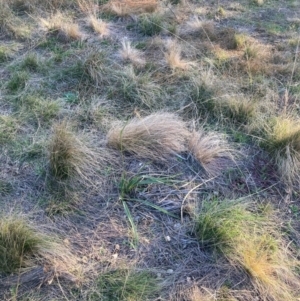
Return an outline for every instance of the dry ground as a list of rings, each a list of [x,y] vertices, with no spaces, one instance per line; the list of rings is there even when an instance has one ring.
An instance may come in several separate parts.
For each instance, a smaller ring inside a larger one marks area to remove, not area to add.
[[[256,301],[300,301],[299,269],[300,225],[300,56],[300,0],[240,0],[232,1],[170,0],[166,1],[144,0],[137,1],[119,0],[0,0],[0,196],[1,206],[0,241],[0,300],[99,300]],[[31,242],[37,247],[26,249],[27,239],[22,239],[19,254],[16,250],[20,230],[28,227],[40,240]],[[11,219],[21,227],[7,226]],[[16,265],[12,267],[7,263],[16,257]]]

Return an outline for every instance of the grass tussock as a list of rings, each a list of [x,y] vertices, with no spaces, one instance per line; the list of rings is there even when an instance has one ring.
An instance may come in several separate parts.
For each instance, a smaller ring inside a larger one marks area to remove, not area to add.
[[[132,301],[130,300],[140,301],[149,300],[149,298],[154,298],[159,290],[159,286],[157,280],[154,275],[149,272],[145,271],[137,271],[125,269],[119,269],[106,272],[100,275],[97,280],[97,287],[96,292],[93,293],[90,300],[100,300],[123,301]]]
[[[36,256],[41,247],[45,246],[45,241],[44,237],[35,230],[29,226],[27,222],[21,218],[15,217],[1,217],[0,220],[0,272],[9,274],[15,272],[17,269],[27,267],[29,263],[31,257]]]
[[[187,22],[187,32],[193,34],[199,34],[210,41],[212,41],[216,39],[216,30],[214,24],[214,22],[205,20],[200,20],[199,17],[196,16],[191,19],[191,20]]]
[[[0,115],[0,144],[4,144],[13,141],[16,137],[17,133],[20,127],[19,121],[15,118],[13,116],[7,115]]]
[[[25,268],[25,272],[35,267],[40,266],[44,267],[43,272],[45,277],[51,282],[59,277],[64,278],[70,281],[78,283],[81,279],[82,268],[79,264],[78,258],[60,241],[54,237],[45,234],[30,225],[26,219],[20,216],[14,215],[16,216],[2,216],[0,219],[0,272],[4,274],[10,274],[15,273]],[[38,279],[32,279],[35,281]]]
[[[132,47],[130,41],[124,39],[122,42],[122,48],[120,51],[120,56],[121,56],[123,60],[131,62],[133,65],[138,66],[143,66],[147,63],[146,62],[142,57],[142,52],[137,49]]]
[[[242,96],[234,96],[236,97],[231,97],[220,102],[220,104],[221,114],[222,114],[230,119],[234,123],[241,124],[245,124],[250,121],[255,117],[257,110],[257,105],[255,101],[251,100],[248,99]]]
[[[158,7],[159,2],[156,0],[127,0],[123,1],[117,0],[110,0],[104,7],[104,9],[109,11],[119,16],[124,16],[133,14],[148,13],[153,13]]]
[[[93,15],[89,15],[87,19],[87,21],[89,25],[93,30],[95,33],[99,34],[101,38],[108,37],[110,34],[110,27],[109,23],[106,22],[100,19],[99,19]]]
[[[73,22],[68,16],[64,15],[60,12],[58,12],[46,19],[42,18],[41,17],[40,21],[43,27],[50,33],[57,35],[58,38],[63,41],[78,40],[79,40],[84,37],[83,36],[82,32],[80,30],[79,25]]]
[[[168,159],[172,155],[180,153],[186,150],[186,142],[190,135],[184,122],[179,119],[176,115],[168,113],[156,113],[140,119],[138,117],[133,119],[124,125],[117,125],[111,128],[107,137],[109,146],[135,155],[142,158],[151,159],[155,161]]]
[[[119,87],[119,92],[124,100],[129,104],[138,105],[143,105],[148,108],[153,107],[156,103],[157,99],[163,94],[160,85],[153,81],[151,77],[151,73],[147,72],[139,72],[134,70],[133,66],[127,66],[122,71],[115,73],[115,80]]]
[[[54,126],[53,134],[52,135],[49,146],[49,170],[52,177],[58,182],[75,180],[84,185],[91,184],[97,184],[96,177],[94,178],[95,183],[91,182],[91,177],[97,175],[97,171],[100,167],[100,155],[90,149],[69,127],[65,121]]]
[[[299,176],[300,166],[300,128],[299,121],[293,117],[289,116],[281,116],[273,119],[265,126],[264,131],[264,138],[261,142],[262,147],[271,153],[277,165],[283,180],[288,183],[292,183],[299,182],[300,178]]]
[[[105,64],[106,64],[105,54],[103,52],[99,51],[91,51],[87,56],[84,61],[82,65],[82,73],[92,80],[97,87],[101,86],[103,83],[107,83],[109,79],[107,75]]]
[[[299,280],[294,270],[294,267],[296,263],[287,246],[280,232],[277,225],[270,215],[268,216],[250,211],[249,206],[235,202],[223,201],[222,203],[218,202],[206,202],[196,222],[196,233],[203,246],[215,248],[227,257],[230,262],[235,265],[237,264],[251,276],[253,283],[267,300],[293,300],[299,291]]]
[[[206,133],[202,130],[193,133],[190,138],[188,144],[188,148],[191,153],[197,160],[202,166],[208,174],[213,175],[221,172],[224,167],[220,162],[220,158],[221,159],[232,161],[234,160],[234,150],[230,147],[228,143],[222,135],[215,133]]]
[[[181,50],[179,44],[174,41],[169,41],[167,44],[167,50],[165,53],[165,58],[170,68],[174,71],[179,69],[180,70],[188,70],[193,66],[194,66],[193,62],[190,62],[186,60],[182,59],[181,54]]]
[[[163,28],[163,17],[161,14],[157,13],[152,13],[154,14],[144,14],[139,17],[137,23],[137,27],[139,32],[145,36],[153,36],[157,35],[162,32]]]

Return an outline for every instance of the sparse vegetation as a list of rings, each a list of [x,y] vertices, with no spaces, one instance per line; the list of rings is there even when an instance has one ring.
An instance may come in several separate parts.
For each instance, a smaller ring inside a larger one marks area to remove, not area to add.
[[[0,299],[4,301],[53,300],[196,301],[294,301],[300,299],[299,232],[300,134],[299,119],[300,107],[299,17],[299,1],[269,0],[203,1],[151,0],[0,0],[0,166]]]
[[[155,297],[155,295],[159,290],[159,286],[155,277],[150,272],[142,271],[133,271],[125,269],[118,269],[116,270],[108,271],[100,275],[97,281],[97,291],[91,296],[91,300],[99,300],[99,298],[106,300],[119,301],[127,301],[134,300],[138,301],[147,300],[152,297]]]

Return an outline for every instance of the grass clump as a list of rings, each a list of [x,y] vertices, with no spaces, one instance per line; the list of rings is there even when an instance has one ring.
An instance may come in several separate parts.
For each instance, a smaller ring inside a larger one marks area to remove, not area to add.
[[[108,37],[110,34],[109,24],[106,22],[102,20],[97,18],[93,15],[89,15],[88,18],[88,22],[89,26],[93,29],[93,31],[99,34],[101,38],[106,37]]]
[[[29,53],[25,58],[22,63],[21,66],[22,69],[31,71],[35,72],[38,71],[39,67],[40,67],[40,63],[38,58],[36,54],[32,53]]]
[[[298,289],[298,278],[293,269],[295,262],[278,228],[277,224],[273,222],[272,217],[250,211],[249,205],[231,201],[227,201],[219,202],[216,201],[212,202],[205,202],[201,212],[196,221],[196,233],[202,245],[214,248],[226,256],[227,259],[234,265],[238,265],[250,275],[253,283],[267,300],[294,300]]]
[[[148,300],[156,295],[159,290],[157,279],[150,272],[144,271],[136,271],[124,269],[117,269],[119,270],[109,271],[104,273],[99,276],[97,280],[97,292],[93,293],[90,300],[99,300],[122,301],[141,301]]]
[[[0,115],[0,144],[4,144],[9,142],[13,140],[16,136],[16,134],[18,130],[18,122],[14,117],[7,115]]]
[[[137,23],[138,31],[142,34],[146,36],[152,36],[157,35],[162,31],[163,27],[162,16],[158,14],[145,14],[141,16],[140,16]]]
[[[151,13],[152,13],[157,9],[159,1],[155,0],[149,0],[139,1],[127,0],[123,1],[117,0],[110,0],[104,7],[104,9],[115,14],[119,16],[124,16],[128,15],[144,13],[144,12]]]
[[[7,84],[7,89],[8,89],[12,92],[16,92],[20,90],[25,88],[26,82],[28,81],[29,77],[28,73],[25,71],[14,72]]]
[[[166,160],[171,156],[182,152],[186,150],[186,142],[190,135],[184,122],[179,119],[176,115],[169,113],[156,113],[140,119],[135,118],[124,125],[117,125],[111,128],[107,137],[109,146],[135,155],[142,158],[151,159],[155,161],[160,160]]]
[[[142,55],[141,51],[137,49],[132,47],[130,41],[124,39],[122,42],[122,48],[120,51],[120,56],[121,56],[123,60],[131,62],[133,65],[138,66],[143,66],[147,63],[146,62],[142,57]]]
[[[256,103],[253,101],[243,98],[232,97],[232,98],[222,101],[220,105],[221,105],[221,113],[227,117],[235,123],[242,124],[244,124],[252,120],[255,115],[256,111]]]
[[[59,102],[48,99],[42,99],[41,97],[33,95],[27,95],[21,99],[21,107],[19,108],[27,119],[36,121],[39,124],[49,124],[49,122],[53,119],[58,116],[60,109]]]
[[[80,30],[79,25],[75,23],[67,16],[66,16],[59,12],[57,12],[57,13],[46,19],[41,18],[40,21],[43,27],[50,33],[55,35],[62,41],[68,42],[69,41],[76,40],[80,40],[83,36],[82,32]]]
[[[209,175],[213,175],[220,172],[224,169],[224,165],[220,163],[219,159],[224,159],[228,160],[232,162],[234,158],[234,152],[225,139],[221,134],[213,133],[205,133],[204,130],[201,130],[192,134],[188,142],[188,148],[191,153],[197,160],[202,166]]]
[[[36,255],[40,247],[44,246],[45,242],[43,237],[33,229],[29,227],[27,222],[21,218],[15,217],[1,217],[0,220],[0,271],[7,274],[15,272],[17,269],[22,268],[27,266],[28,260],[32,256]]]
[[[181,58],[181,50],[179,44],[174,41],[169,41],[167,44],[167,50],[165,54],[165,58],[169,66],[173,71],[178,69],[181,70],[187,70],[191,68],[194,64],[193,63],[188,61]]]
[[[49,154],[49,171],[52,178],[58,183],[65,183],[72,184],[76,183],[80,185],[98,185],[99,179],[97,172],[101,168],[100,159],[100,154],[99,155],[88,147],[79,136],[74,133],[66,122],[62,122],[55,125],[53,131],[48,150]],[[94,177],[92,182],[91,177]],[[71,187],[76,188],[76,185]],[[98,153],[101,153],[100,149]]]
[[[280,116],[275,118],[274,118],[265,126],[264,131],[264,138],[261,142],[261,146],[271,153],[276,163],[281,174],[282,178],[285,182],[290,183],[299,182],[300,160],[300,128],[299,121],[293,117],[287,116]]]
[[[142,104],[149,108],[153,107],[156,103],[156,101],[162,92],[161,87],[152,80],[150,73],[136,72],[132,66],[128,66],[123,70],[115,74],[116,82],[119,87],[119,92],[124,99],[128,102],[135,105],[138,104]]]

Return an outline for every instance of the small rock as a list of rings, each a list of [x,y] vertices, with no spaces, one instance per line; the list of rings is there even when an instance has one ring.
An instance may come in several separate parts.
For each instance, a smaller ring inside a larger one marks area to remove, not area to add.
[[[172,240],[171,239],[170,236],[165,236],[165,240],[168,242]]]
[[[120,250],[120,245],[118,244],[115,245],[115,250]]]

